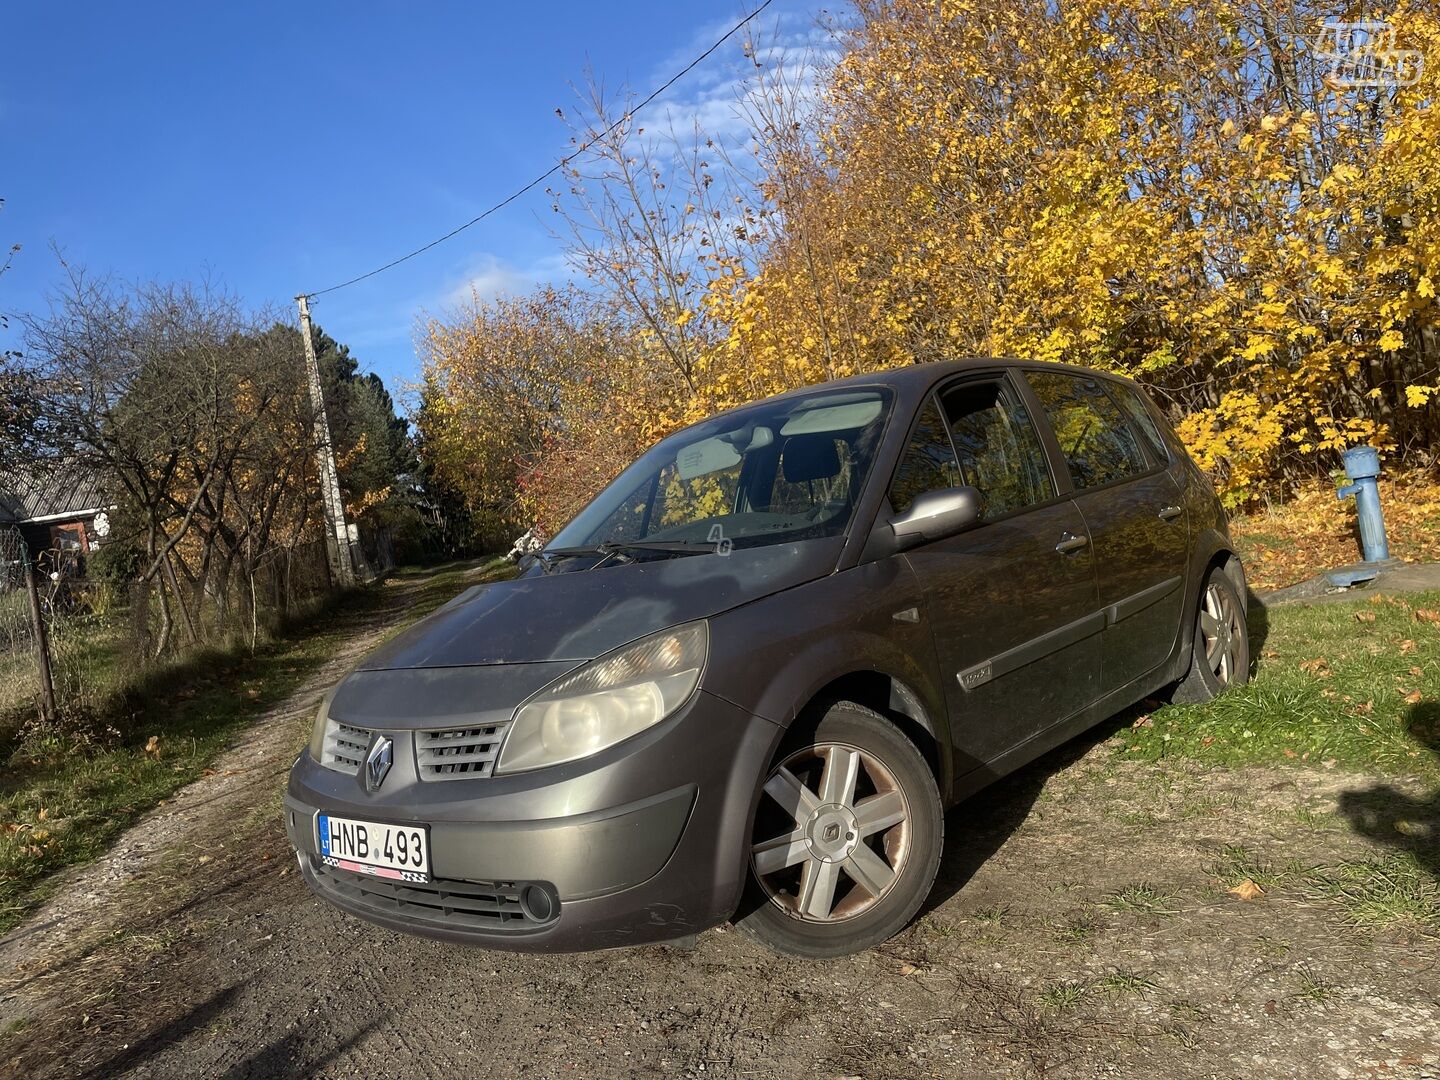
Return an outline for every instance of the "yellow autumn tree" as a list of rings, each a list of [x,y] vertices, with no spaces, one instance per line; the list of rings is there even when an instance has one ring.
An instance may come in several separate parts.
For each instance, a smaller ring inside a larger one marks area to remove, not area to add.
[[[565,188],[551,193],[573,261],[589,278],[586,323],[603,309],[605,349],[567,349],[565,400],[540,438],[496,465],[480,451],[455,463],[520,492],[516,515],[555,523],[645,444],[712,412],[785,389],[875,369],[979,353],[1070,362],[1134,375],[1151,389],[1232,505],[1280,493],[1337,465],[1337,450],[1363,440],[1419,462],[1440,443],[1440,341],[1435,298],[1440,227],[1440,14],[1432,3],[1340,11],[1341,18],[1388,22],[1394,38],[1368,55],[1394,76],[1388,84],[1354,86],[1321,32],[1331,7],[1295,0],[857,0],[820,67],[750,41],[751,76],[737,103],[750,137],[728,142],[698,130],[646,130],[621,100],[587,97]],[[514,348],[512,332],[485,320],[519,310],[492,308],[430,329],[428,380],[446,400],[457,449],[516,438],[525,410],[467,408],[461,389],[474,374],[458,357]],[[509,393],[529,393],[523,366]]]
[[[1436,12],[1430,7],[1363,13],[1391,20],[1399,47],[1436,59],[1409,88],[1354,88],[1330,77],[1333,63],[1312,45],[1330,9],[1315,4],[1085,0],[989,5],[963,0],[866,0],[829,85],[828,112],[812,153],[767,187],[785,195],[785,218],[805,224],[804,235],[781,237],[755,277],[717,298],[737,362],[795,368],[806,358],[836,373],[976,353],[1009,354],[1097,366],[1141,377],[1170,406],[1192,448],[1236,501],[1330,466],[1336,449],[1365,439],[1402,451],[1440,439],[1431,397],[1437,378],[1434,290],[1440,155],[1434,99],[1440,78]]]
[[[551,533],[657,436],[656,409],[675,399],[673,382],[665,377],[664,365],[635,333],[620,329],[608,307],[575,290],[544,287],[524,296],[487,299],[474,296],[456,311],[427,317],[422,328],[422,406],[414,416],[426,461],[436,481],[460,495],[485,529],[492,531],[538,524]]]

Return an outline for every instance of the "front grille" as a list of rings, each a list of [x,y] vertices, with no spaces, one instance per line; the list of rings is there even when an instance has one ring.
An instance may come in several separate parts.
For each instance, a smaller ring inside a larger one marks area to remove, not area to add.
[[[352,775],[358,774],[373,735],[373,731],[345,724],[333,718],[327,718],[321,762],[326,767]]]
[[[428,883],[404,883],[354,874],[325,865],[319,858],[311,857],[309,862],[320,891],[379,915],[402,918],[431,927],[475,930],[491,932],[538,929],[554,919],[540,921],[527,916],[519,898],[527,883],[488,883],[451,880],[433,880]]]
[[[508,722],[484,727],[416,732],[416,755],[420,779],[425,780],[448,780],[492,776],[502,741],[509,726]]]

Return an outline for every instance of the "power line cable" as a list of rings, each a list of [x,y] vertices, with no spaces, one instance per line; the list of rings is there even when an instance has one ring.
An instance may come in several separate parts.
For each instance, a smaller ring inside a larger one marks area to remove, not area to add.
[[[682,69],[618,119],[546,171],[470,220],[422,246],[367,272],[332,286],[304,294],[311,299],[353,285],[391,269],[449,240],[482,221],[548,180],[589,148],[615,131],[677,83],[765,10],[774,0],[764,0],[758,7],[747,15]]]

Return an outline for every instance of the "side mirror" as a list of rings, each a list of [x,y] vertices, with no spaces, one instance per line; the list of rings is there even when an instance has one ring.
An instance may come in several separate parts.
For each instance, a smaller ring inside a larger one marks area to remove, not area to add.
[[[974,487],[961,486],[926,492],[917,496],[908,510],[893,517],[889,523],[897,548],[901,550],[952,536],[977,523],[981,515],[982,496]]]

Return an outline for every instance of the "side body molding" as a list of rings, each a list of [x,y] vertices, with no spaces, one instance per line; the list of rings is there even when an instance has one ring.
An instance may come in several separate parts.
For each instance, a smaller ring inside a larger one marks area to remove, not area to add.
[[[1107,612],[1097,611],[1028,641],[958,673],[957,677],[961,687],[968,691],[1077,643],[1102,631],[1108,623]]]

